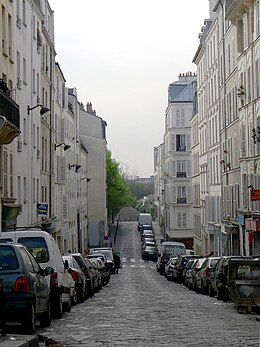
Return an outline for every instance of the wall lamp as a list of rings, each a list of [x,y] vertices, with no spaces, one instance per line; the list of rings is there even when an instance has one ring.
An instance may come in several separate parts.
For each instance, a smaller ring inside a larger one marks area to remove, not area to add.
[[[62,146],[60,145],[64,145],[64,151],[68,150],[71,146],[69,145],[64,144],[66,143],[61,143],[59,144],[55,144],[55,151],[56,149],[56,148]]]
[[[43,115],[49,111],[50,111],[49,108],[45,107],[40,104],[35,105],[37,106],[30,107],[28,104],[27,110],[27,114],[29,115],[31,110],[33,110],[38,107],[41,107],[40,114],[41,115]]]
[[[69,169],[72,169],[70,168],[75,167],[75,171],[78,172],[78,171],[81,167],[81,165],[77,164],[69,164]]]
[[[85,180],[85,178],[88,183],[91,179],[92,178],[84,177],[82,178],[81,179],[81,180]]]

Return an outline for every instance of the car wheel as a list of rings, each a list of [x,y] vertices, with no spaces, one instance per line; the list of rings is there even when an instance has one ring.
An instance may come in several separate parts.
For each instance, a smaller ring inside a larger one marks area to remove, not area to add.
[[[71,302],[71,298],[70,296],[68,302],[64,303],[64,308],[65,312],[70,312],[71,310],[72,305]]]
[[[208,293],[209,297],[214,297],[215,296],[215,292],[214,289],[213,289],[211,284],[209,282],[209,286]]]
[[[27,317],[23,317],[25,318],[25,320],[22,324],[25,332],[26,334],[33,335],[35,331],[36,327],[35,326],[35,319],[36,321],[35,312],[35,308],[33,304],[32,305]]]
[[[80,288],[77,293],[78,301],[79,303],[83,303],[85,298],[85,295],[83,286],[81,287]]]
[[[60,294],[54,302],[53,312],[52,313],[53,317],[58,319],[62,318],[63,310],[62,299],[62,295]]]
[[[205,289],[203,284],[203,280],[201,280],[201,294],[205,295],[206,294]]]
[[[40,318],[40,326],[43,327],[49,327],[51,323],[51,312],[50,303],[48,303],[47,311],[42,314]]]

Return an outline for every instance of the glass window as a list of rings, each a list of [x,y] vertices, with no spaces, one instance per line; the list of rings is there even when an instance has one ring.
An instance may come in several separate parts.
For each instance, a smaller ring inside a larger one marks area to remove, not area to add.
[[[20,252],[23,259],[26,267],[29,271],[33,273],[34,272],[35,272],[30,258],[28,254],[24,248],[20,248]]]
[[[18,239],[18,242],[22,244],[28,248],[31,252],[35,258],[37,262],[41,263],[48,262],[49,260],[49,254],[46,242],[44,238],[42,237],[22,237]]]
[[[13,270],[18,268],[18,263],[16,255],[14,251],[13,247],[7,246],[1,246],[0,249],[0,271],[3,270]]]

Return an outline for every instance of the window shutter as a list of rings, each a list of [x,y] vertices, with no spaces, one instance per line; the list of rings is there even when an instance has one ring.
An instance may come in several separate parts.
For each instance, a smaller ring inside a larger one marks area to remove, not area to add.
[[[176,186],[174,186],[172,190],[173,194],[173,198],[172,202],[175,203],[176,203],[177,199],[177,198],[176,194],[177,196],[176,190]]]
[[[64,183],[65,183],[66,179],[66,158],[64,157],[60,157],[60,166],[61,182]]]
[[[183,228],[186,228],[187,226],[187,216],[186,212],[183,212],[183,217],[182,215],[183,219],[182,217],[183,223],[182,224]]]
[[[181,123],[180,113],[180,109],[176,109],[176,127],[180,127]]]
[[[245,156],[246,148],[245,133],[245,126],[243,123],[241,126],[241,157],[244,158]]]
[[[192,177],[191,164],[191,160],[187,160],[187,177]]]
[[[63,195],[62,200],[62,215],[63,219],[66,219],[64,220],[68,219],[68,199],[67,195]]]
[[[186,146],[188,147],[185,149],[189,151],[191,148],[190,134],[185,135],[187,136],[187,142]]]
[[[178,228],[182,228],[182,216],[181,212],[178,212],[177,215],[177,226]]]
[[[188,186],[187,189],[187,201],[188,203],[192,203],[192,191],[191,186]]]
[[[176,177],[176,162],[174,159],[172,162],[172,176],[175,177]]]
[[[63,117],[61,120],[60,138],[60,142],[63,143],[65,142],[65,120]]]
[[[175,151],[176,151],[176,135],[173,135],[171,136],[172,140],[172,150]]]

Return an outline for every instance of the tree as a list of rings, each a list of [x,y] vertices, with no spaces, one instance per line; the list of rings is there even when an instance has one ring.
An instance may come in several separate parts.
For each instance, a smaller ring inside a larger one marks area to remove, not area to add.
[[[126,180],[118,162],[112,158],[111,150],[107,150],[106,158],[107,170],[107,188],[108,210],[108,215],[109,221],[110,219],[113,224],[114,220],[114,216],[118,214],[121,208],[131,206],[135,199],[129,192]]]

